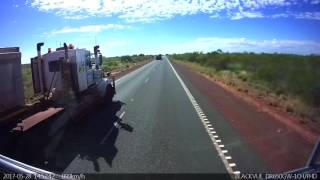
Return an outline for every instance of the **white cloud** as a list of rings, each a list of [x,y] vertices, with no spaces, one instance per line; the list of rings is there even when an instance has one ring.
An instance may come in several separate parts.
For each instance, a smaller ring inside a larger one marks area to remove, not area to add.
[[[167,50],[170,53],[178,53],[199,51],[206,52],[210,52],[218,49],[222,49],[223,51],[236,52],[245,52],[243,51],[251,52],[255,52],[259,53],[261,52],[272,53],[276,52],[281,53],[306,54],[320,54],[320,42],[310,41],[284,40],[273,39],[271,40],[255,40],[243,38],[231,38],[209,37],[204,37],[202,38],[198,38],[192,41],[187,42],[166,47],[163,51]]]
[[[299,13],[295,12],[285,12],[287,13],[274,14],[268,17],[275,18],[282,18],[293,17],[299,19],[305,19],[316,20],[320,20],[320,12],[303,12]]]
[[[72,33],[97,33],[105,30],[112,29],[122,29],[129,28],[130,26],[118,24],[102,24],[98,25],[91,25],[76,27],[65,27],[61,29],[57,30],[55,30],[49,33],[51,35],[61,34]]]
[[[279,14],[274,14],[270,16],[273,18],[286,18],[290,16],[288,13],[281,13]]]
[[[178,15],[189,15],[203,13],[211,15],[211,18],[220,18],[226,15],[227,18],[235,19],[248,18],[272,17],[272,14],[263,15],[263,11],[267,8],[288,7],[294,6],[300,3],[311,5],[319,4],[319,0],[306,0],[302,1],[294,0],[67,0],[69,1],[61,0],[32,0],[29,4],[33,7],[45,12],[51,12],[68,19],[80,19],[93,16],[101,16],[106,17],[111,16],[115,16],[130,22],[134,22],[138,21],[147,22],[171,18]],[[316,14],[317,18],[312,19],[318,19],[320,14]]]
[[[301,19],[309,19],[316,20],[320,20],[320,12],[306,12],[302,13],[294,14],[295,17]]]
[[[231,17],[232,20],[236,20],[244,18],[260,18],[264,17],[261,12],[245,12],[241,11],[236,13],[234,13],[236,14]]]
[[[311,2],[309,3],[314,4],[320,4],[320,0],[311,0]]]

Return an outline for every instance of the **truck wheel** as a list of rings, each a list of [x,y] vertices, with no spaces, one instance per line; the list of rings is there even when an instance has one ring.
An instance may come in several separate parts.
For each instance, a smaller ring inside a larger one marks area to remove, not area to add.
[[[108,104],[112,103],[112,100],[114,96],[115,92],[114,88],[109,84],[108,86],[107,84],[105,95],[105,103]]]

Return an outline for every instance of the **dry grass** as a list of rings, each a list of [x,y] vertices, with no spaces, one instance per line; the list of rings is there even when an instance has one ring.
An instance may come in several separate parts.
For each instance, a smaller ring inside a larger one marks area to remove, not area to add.
[[[185,65],[191,68],[196,71],[208,76],[215,81],[220,82],[242,93],[244,93],[255,98],[260,99],[264,101],[272,107],[280,110],[285,111],[291,115],[298,116],[302,119],[303,123],[313,122],[314,123],[320,123],[320,118],[319,109],[314,108],[304,101],[301,97],[290,95],[285,95],[285,93],[278,94],[275,90],[268,88],[261,83],[255,83],[248,80],[244,72],[240,73],[236,73],[227,70],[219,71],[209,67],[205,67],[196,63],[174,60],[176,63],[180,63]]]

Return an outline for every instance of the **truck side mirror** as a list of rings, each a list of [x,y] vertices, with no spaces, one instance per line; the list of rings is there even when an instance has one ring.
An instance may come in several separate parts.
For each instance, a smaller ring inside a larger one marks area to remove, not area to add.
[[[99,58],[99,66],[102,66],[102,55],[100,53]]]

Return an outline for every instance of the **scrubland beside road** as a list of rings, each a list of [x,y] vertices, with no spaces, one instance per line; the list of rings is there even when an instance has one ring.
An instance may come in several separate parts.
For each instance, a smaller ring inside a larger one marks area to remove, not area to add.
[[[104,57],[103,60],[102,68],[104,71],[105,72],[119,72],[124,70],[135,66],[142,63],[143,62],[150,60],[154,57],[150,55],[138,54],[140,55],[124,56],[110,57],[108,58]]]
[[[276,108],[289,114],[298,117],[301,124],[310,124],[310,127],[317,128],[320,123],[320,114],[319,110],[320,104],[320,56],[312,55],[305,56],[284,54],[274,54],[234,53],[224,53],[219,50],[208,54],[200,53],[193,53],[177,54],[171,55],[172,59],[178,62],[186,64],[193,69],[240,92],[253,96],[268,103],[272,108]]]

